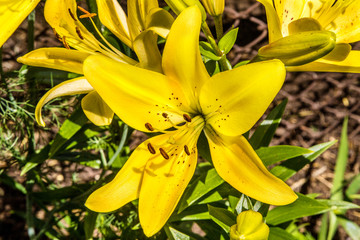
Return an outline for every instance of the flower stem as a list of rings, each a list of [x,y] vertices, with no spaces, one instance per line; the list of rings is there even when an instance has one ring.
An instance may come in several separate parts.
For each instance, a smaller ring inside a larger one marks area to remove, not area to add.
[[[229,67],[228,60],[226,59],[226,55],[221,51],[216,42],[206,22],[203,22],[202,26],[202,30],[204,33],[208,41],[212,47],[215,52],[215,54],[221,58],[219,61],[220,66],[223,72],[224,71],[232,69],[230,65]]]
[[[222,14],[220,15],[218,15],[214,17],[215,25],[216,33],[218,42],[223,36],[223,27],[222,18]]]

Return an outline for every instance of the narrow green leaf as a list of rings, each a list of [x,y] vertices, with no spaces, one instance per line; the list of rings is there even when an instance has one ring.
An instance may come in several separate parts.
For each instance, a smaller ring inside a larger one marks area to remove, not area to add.
[[[354,203],[346,201],[323,199],[318,199],[317,201],[321,203],[325,204],[331,208],[335,213],[339,213],[343,211],[341,210],[355,209],[359,209],[360,207],[360,206]]]
[[[59,149],[73,136],[77,133],[88,120],[81,108],[78,108],[69,118],[65,120],[56,136],[51,145],[51,148],[49,154],[49,158],[50,158],[56,154]]]
[[[199,44],[200,48],[200,54],[207,58],[211,60],[213,60],[217,61],[221,59],[221,57],[216,55],[214,52],[214,51],[209,43],[202,41],[201,40]]]
[[[10,187],[19,191],[24,194],[27,194],[27,191],[25,187],[21,184],[17,182],[16,182],[14,178],[8,176],[7,174],[3,173],[4,174],[0,174],[0,182],[1,184],[5,184]]]
[[[355,199],[356,194],[359,192],[360,188],[360,175],[357,175],[352,181],[346,191],[346,196],[351,200]]]
[[[333,211],[329,211],[331,212],[328,212],[329,216],[329,224],[327,240],[332,240],[336,232],[338,224],[337,223],[337,217]]]
[[[302,156],[296,157],[283,162],[280,165],[276,166],[270,170],[274,175],[285,181],[286,180],[288,179],[309,163],[313,161],[321,154],[333,145],[337,141],[330,141],[330,142],[319,144],[311,147],[308,149],[314,152],[307,154],[306,154]]]
[[[328,230],[328,213],[324,213],[322,216],[321,221],[320,231],[318,236],[318,240],[326,240],[326,238]]]
[[[231,30],[223,36],[220,40],[218,45],[221,51],[225,54],[227,54],[232,48],[236,41],[238,33],[238,28],[236,28]]]
[[[229,233],[230,229],[231,226],[235,224],[236,224],[236,215],[229,211],[223,208],[214,207],[210,205],[208,205],[209,212],[211,219],[219,225],[222,229],[228,233]]]
[[[249,60],[246,60],[242,61],[236,64],[233,68],[236,68],[247,64],[251,61]]]
[[[312,151],[311,150],[299,147],[286,145],[278,145],[280,146],[262,147],[256,150],[256,152],[260,158],[263,162],[265,166],[268,166],[276,163],[281,161],[296,157],[306,154],[312,153]]]
[[[225,181],[217,174],[217,173],[215,169],[210,169],[210,170],[204,173],[197,179],[193,182],[190,185],[186,190],[181,201],[180,206],[178,212],[180,212],[187,208],[206,194],[217,187]]]
[[[25,174],[32,169],[38,165],[38,164],[43,162],[48,159],[49,152],[50,148],[50,145],[48,145],[46,146],[38,152],[31,155],[28,159],[30,159],[21,170],[21,176]]]
[[[299,240],[296,238],[285,230],[277,227],[270,227],[270,231],[268,240]]]
[[[338,223],[343,227],[346,232],[351,238],[353,240],[360,240],[360,228],[358,224],[356,224],[356,223],[344,218],[338,217]]]
[[[251,137],[249,141],[251,145],[252,145],[254,149],[257,149],[261,147],[265,147],[269,145],[280,122],[285,108],[287,103],[287,99],[285,99],[279,105],[275,107],[261,124],[256,129],[254,133]]]
[[[205,220],[209,220],[211,219],[209,214],[207,205],[203,204],[205,205],[196,205],[188,207],[188,208],[180,213],[173,214],[169,220],[169,222],[180,221],[188,221]]]
[[[333,186],[331,190],[331,199],[336,200],[343,200],[343,196],[344,178],[345,175],[348,156],[348,144],[347,133],[348,119],[347,116],[344,120],[342,130],[340,143],[336,163],[334,177],[333,182]]]
[[[314,199],[305,196],[297,192],[298,197],[299,197],[296,201],[291,204],[284,206],[280,206],[273,209],[269,212],[266,218],[266,223],[273,225],[277,225],[285,222],[294,220],[298,218],[320,214],[331,210],[331,208],[326,204]]]
[[[88,240],[92,239],[93,233],[96,225],[96,221],[98,216],[98,213],[97,212],[87,211],[87,214],[84,219],[84,223],[85,239]]]

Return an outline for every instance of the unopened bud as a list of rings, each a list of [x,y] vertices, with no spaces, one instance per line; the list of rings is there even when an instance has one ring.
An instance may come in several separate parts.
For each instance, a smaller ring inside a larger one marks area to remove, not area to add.
[[[263,218],[261,214],[252,210],[248,210],[248,211],[241,212],[237,217],[237,223],[230,228],[230,239],[233,240],[255,240],[253,239],[260,240],[267,240],[269,235],[269,227],[263,222]]]
[[[223,14],[225,4],[225,0],[202,0],[204,6],[206,10],[209,14],[209,15],[214,16],[218,16],[222,14]]]
[[[296,66],[305,64],[316,60],[326,55],[334,49],[336,44],[336,37],[335,33],[328,31],[307,31],[303,32],[300,32],[277,40],[259,49],[258,55],[262,60],[275,59],[279,59],[287,66]]]
[[[197,6],[198,6],[201,12],[202,16],[202,21],[205,21],[206,19],[206,14],[205,10],[199,1],[200,0],[165,0],[165,1],[175,14],[179,15],[185,8],[196,5]]]

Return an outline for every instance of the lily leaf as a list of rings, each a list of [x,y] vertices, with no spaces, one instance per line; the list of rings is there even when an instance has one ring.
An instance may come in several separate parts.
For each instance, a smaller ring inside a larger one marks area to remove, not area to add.
[[[270,227],[270,231],[268,240],[281,240],[285,239],[290,240],[297,240],[297,238],[296,238],[285,230],[277,227]]]
[[[218,45],[221,51],[225,54],[227,54],[232,48],[236,41],[238,33],[238,28],[236,28],[231,30],[223,36],[220,40]]]
[[[236,224],[236,215],[229,211],[223,208],[214,207],[210,205],[208,205],[210,217],[215,222],[223,229],[228,233],[229,233],[230,229],[231,226],[235,224]]]

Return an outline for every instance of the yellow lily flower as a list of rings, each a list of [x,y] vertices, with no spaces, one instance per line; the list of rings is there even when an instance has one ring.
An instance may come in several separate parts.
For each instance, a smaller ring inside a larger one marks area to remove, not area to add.
[[[0,48],[5,42],[13,33],[21,23],[31,12],[41,0],[2,0],[0,4],[0,21],[7,24],[2,24],[1,28],[0,39]]]
[[[338,72],[352,72],[356,73],[360,72],[360,51],[352,50],[349,44],[360,40],[360,30],[359,32],[360,20],[358,17],[360,6],[358,1],[350,0],[342,1],[330,0],[326,1],[320,0],[301,0],[297,1],[283,0],[257,0],[263,4],[266,10],[269,32],[269,40],[270,44],[284,37],[290,36],[307,31],[329,31],[336,35],[336,46],[330,53],[312,62],[299,66],[291,67],[287,67],[287,71],[315,71]]]
[[[89,82],[109,106],[124,122],[141,131],[165,133],[148,139],[136,148],[126,163],[113,180],[90,195],[85,204],[89,209],[99,212],[107,212],[116,210],[132,200],[139,198],[139,212],[140,222],[146,235],[151,236],[160,230],[172,213],[191,178],[195,170],[197,161],[197,141],[201,132],[204,131],[209,143],[214,166],[221,177],[239,191],[251,197],[270,204],[281,205],[293,202],[297,197],[287,185],[268,171],[245,138],[241,135],[250,129],[262,115],[283,84],[286,72],[283,64],[278,60],[274,60],[251,64],[217,74],[212,77],[209,76],[202,61],[198,45],[201,22],[201,11],[194,6],[183,10],[173,24],[164,49],[162,65],[164,74],[159,73],[114,61],[102,56],[89,56],[84,63],[84,73]],[[267,76],[271,76],[271,82]]]
[[[212,16],[218,16],[223,14],[225,5],[225,0],[202,0],[202,2],[207,12]]]
[[[45,17],[48,23],[52,26],[57,37],[64,45],[68,49],[60,48],[43,48],[33,51],[18,59],[21,63],[34,66],[51,68],[56,69],[83,74],[82,66],[85,58],[91,55],[102,55],[117,61],[132,65],[135,65],[152,70],[161,72],[161,56],[157,46],[157,35],[166,38],[173,20],[172,16],[164,10],[159,8],[156,0],[147,1],[141,0],[132,0],[128,1],[128,12],[129,16],[127,17],[119,4],[116,0],[97,0],[100,19],[102,23],[126,44],[134,50],[138,57],[139,62],[128,57],[108,43],[97,28],[93,24],[98,34],[102,39],[105,44],[97,40],[85,27],[79,20],[77,14],[77,6],[75,0],[47,0],[45,6]],[[107,125],[111,123],[113,116],[113,112],[86,81],[84,77],[78,78],[66,81],[56,86],[43,96],[36,108],[35,114],[37,122],[42,126],[46,126],[41,115],[41,110],[44,104],[56,97],[77,94],[89,93],[83,98],[81,103],[85,114],[95,125]],[[84,14],[80,18],[88,17],[91,22],[94,15],[81,8],[80,9]],[[77,50],[70,50],[71,47]]]
[[[263,222],[263,218],[261,214],[252,210],[248,210],[248,211],[241,212],[237,217],[237,224],[233,225],[230,229],[230,239],[233,240],[267,240],[269,235],[269,227]]]

